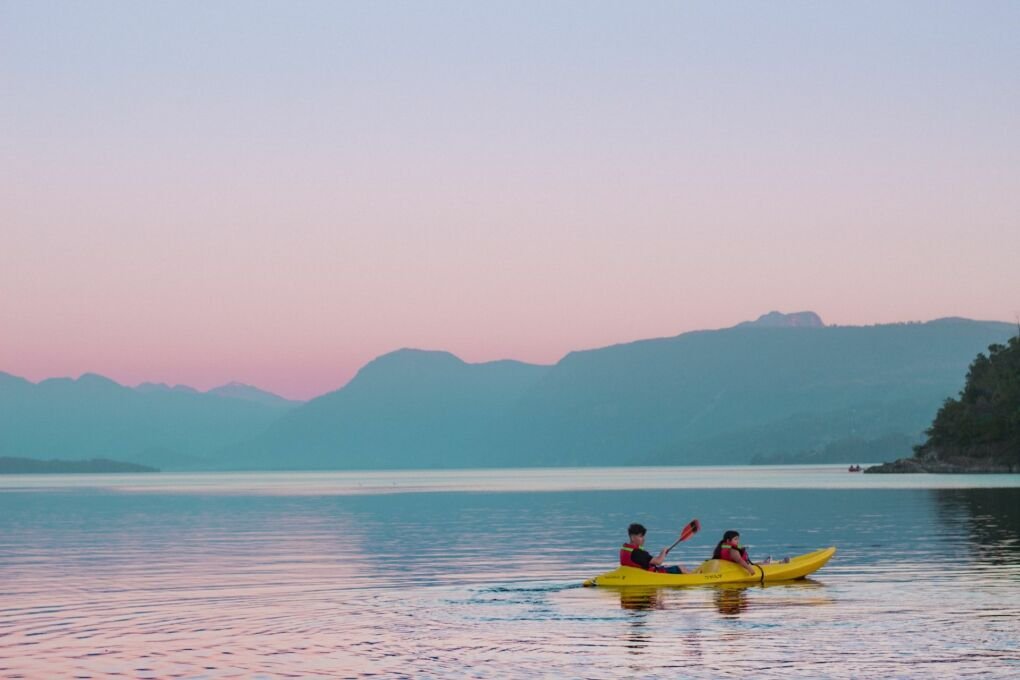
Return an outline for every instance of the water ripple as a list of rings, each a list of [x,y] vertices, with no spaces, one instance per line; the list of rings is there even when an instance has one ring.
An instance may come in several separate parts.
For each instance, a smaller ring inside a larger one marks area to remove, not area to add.
[[[704,678],[735,675],[758,677],[1014,677],[1020,665],[1020,560],[1015,490],[972,489],[937,493],[933,490],[744,491],[738,500],[717,491],[602,492],[348,496],[216,496],[51,492],[0,495],[0,677],[265,678],[558,676],[604,678],[632,675]],[[611,590],[580,588],[580,580],[604,570],[615,557],[618,533],[632,518],[647,522],[655,539],[665,542],[682,520],[629,512],[632,507],[673,508],[680,517],[702,516],[705,534],[678,548],[676,558],[692,564],[706,554],[720,530],[739,525],[758,554],[800,552],[825,542],[840,545],[836,559],[810,580],[764,587]]]

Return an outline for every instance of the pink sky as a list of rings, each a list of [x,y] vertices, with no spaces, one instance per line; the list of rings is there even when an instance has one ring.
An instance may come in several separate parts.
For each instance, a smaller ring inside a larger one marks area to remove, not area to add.
[[[471,362],[507,358],[551,364],[570,350],[734,324],[771,310],[818,312],[828,324],[867,324],[957,316],[1012,321],[1020,311],[1020,149],[1018,49],[1002,26],[1011,24],[1009,5],[929,15],[873,8],[850,18],[816,6],[790,18],[751,8],[735,19],[708,9],[659,8],[663,16],[634,16],[619,8],[591,15],[536,18],[525,12],[444,6],[437,16],[409,16],[389,5],[355,11],[328,3],[303,16],[267,16],[264,8],[237,15],[195,4],[171,15],[158,8],[123,4],[104,16],[28,3],[6,8],[0,22],[0,82],[9,94],[0,112],[0,370],[32,379],[97,372],[128,385],[150,380],[207,388],[236,379],[291,397],[308,398],[342,386],[365,361],[402,346],[447,350]]]

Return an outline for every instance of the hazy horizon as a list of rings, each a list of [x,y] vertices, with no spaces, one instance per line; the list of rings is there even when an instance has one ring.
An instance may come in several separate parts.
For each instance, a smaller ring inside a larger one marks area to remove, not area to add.
[[[368,360],[404,346],[447,350],[472,363],[509,358],[549,365],[569,351],[736,324],[771,310],[816,310],[828,325],[859,325],[956,316],[1012,321],[1019,310],[1020,211],[1020,52],[1018,3],[710,4],[408,4],[86,3],[0,2],[0,138],[5,156],[0,182],[0,369],[32,380],[94,372],[128,385],[159,381],[202,390],[234,380],[303,400],[344,385]]]

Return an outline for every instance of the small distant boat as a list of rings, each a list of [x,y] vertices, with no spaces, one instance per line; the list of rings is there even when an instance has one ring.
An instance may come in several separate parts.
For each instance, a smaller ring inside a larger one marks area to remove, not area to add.
[[[772,583],[803,578],[823,567],[836,552],[836,547],[829,547],[792,558],[787,562],[777,562],[761,565],[754,563],[755,575],[750,575],[740,566],[732,562],[714,559],[707,560],[690,574],[671,574],[647,571],[639,568],[621,566],[584,582],[583,586],[685,586],[739,583]]]
[[[861,472],[862,470],[861,466],[859,465],[852,465],[848,468],[848,472]]]

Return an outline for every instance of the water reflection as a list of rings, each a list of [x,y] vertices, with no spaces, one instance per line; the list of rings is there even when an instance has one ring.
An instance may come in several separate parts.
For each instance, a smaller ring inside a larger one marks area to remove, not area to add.
[[[770,590],[774,591],[766,598],[759,598],[759,604],[765,608],[796,606],[815,606],[832,604],[833,600],[825,594],[826,585],[816,580],[802,579],[788,582],[760,584],[721,584],[709,587],[632,586],[624,587],[601,586],[598,590],[612,593],[618,598],[621,610],[640,611],[692,609],[700,607],[706,594],[710,595],[711,604],[719,614],[726,616],[737,616],[751,609],[755,594]],[[814,597],[806,596],[807,591],[817,591]]]
[[[752,677],[870,677],[1003,675],[1015,670],[1020,611],[1017,490],[958,491],[827,489],[746,489],[737,494],[717,489],[516,493],[392,493],[384,495],[174,494],[81,490],[0,492],[0,677],[282,677],[347,677],[373,673],[385,677],[614,677],[629,668],[634,676],[715,678],[738,673]],[[837,544],[841,552],[811,581],[718,588],[581,589],[580,582],[613,566],[628,522],[642,521],[653,539],[668,544],[680,526],[697,515],[704,530],[670,555],[690,566],[708,557],[722,530],[737,526],[758,554],[799,554],[824,545]]]
[[[619,593],[620,605],[622,609],[635,610],[664,609],[664,599],[662,589],[653,587],[630,587],[617,589]]]
[[[719,613],[725,616],[737,616],[748,609],[748,601],[747,586],[742,586],[735,584],[730,585],[726,584],[716,587],[713,599],[716,608]]]
[[[983,563],[999,565],[1017,563],[1020,559],[1020,489],[940,489],[932,490],[940,518],[950,531],[962,532],[971,539],[973,551]]]

